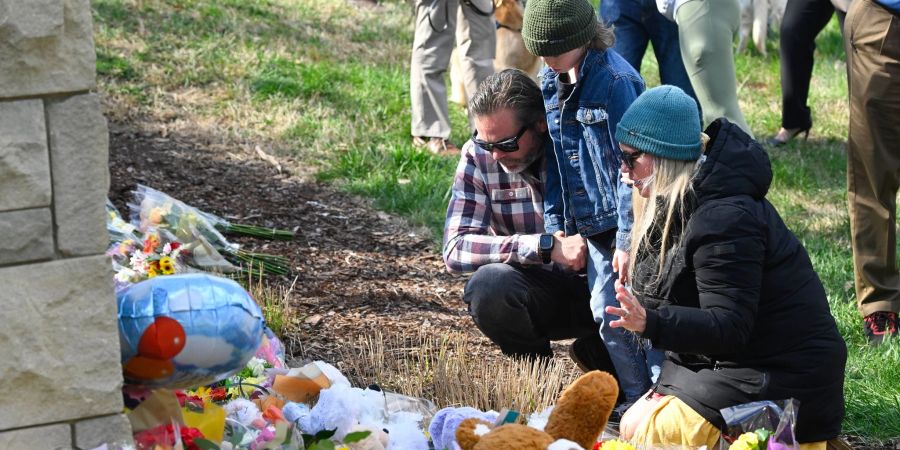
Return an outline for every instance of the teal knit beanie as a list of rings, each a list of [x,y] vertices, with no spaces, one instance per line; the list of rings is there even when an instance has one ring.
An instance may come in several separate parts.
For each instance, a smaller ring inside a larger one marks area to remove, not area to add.
[[[526,4],[522,29],[522,37],[527,50],[535,56],[557,56],[587,44],[596,33],[597,18],[593,8],[587,0],[528,0]]]
[[[628,145],[646,153],[669,159],[680,160],[695,160],[699,158],[701,150],[701,127],[697,103],[681,89],[675,86],[664,85],[647,90],[636,99],[625,112],[616,127],[616,139],[619,143]]]

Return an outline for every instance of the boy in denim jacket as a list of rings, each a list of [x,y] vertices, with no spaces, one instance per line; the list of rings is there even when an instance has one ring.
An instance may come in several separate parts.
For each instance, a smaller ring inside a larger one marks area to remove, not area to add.
[[[627,406],[649,389],[663,358],[662,353],[642,346],[637,337],[624,329],[610,327],[610,321],[617,319],[604,311],[606,306],[618,306],[614,291],[615,271],[625,283],[632,222],[631,187],[622,182],[619,170],[623,155],[614,137],[615,127],[624,112],[645,88],[640,75],[618,54],[610,49],[614,41],[613,31],[600,23],[587,0],[528,0],[526,7],[522,34],[526,48],[533,54],[541,56],[547,66],[540,74],[547,119],[553,152],[547,156],[545,207],[545,229],[549,234],[580,235],[586,238],[589,252],[588,274],[594,318],[600,326],[600,335],[610,354]]]

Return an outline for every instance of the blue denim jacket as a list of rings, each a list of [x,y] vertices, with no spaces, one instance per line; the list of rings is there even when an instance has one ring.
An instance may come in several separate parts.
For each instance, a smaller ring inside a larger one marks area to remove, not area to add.
[[[589,49],[580,68],[580,77],[568,101],[563,106],[558,97],[557,74],[547,67],[541,73],[541,85],[552,144],[547,150],[547,179],[544,203],[545,229],[550,233],[563,229],[567,235],[579,234],[589,237],[618,227],[615,246],[622,251],[630,249],[630,234],[633,218],[630,186],[621,182],[620,166],[622,158],[620,149],[614,137],[617,124],[627,108],[645,88],[642,78],[621,56],[612,50],[601,51]]]

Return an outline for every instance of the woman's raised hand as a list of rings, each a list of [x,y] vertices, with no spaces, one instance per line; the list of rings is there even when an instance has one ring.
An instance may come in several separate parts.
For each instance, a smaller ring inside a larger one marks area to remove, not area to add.
[[[620,317],[620,319],[610,322],[610,326],[614,328],[624,328],[631,331],[641,333],[645,330],[646,324],[646,311],[640,304],[635,296],[627,290],[625,286],[617,279],[615,283],[616,299],[620,302],[620,307],[606,306],[606,312]]]

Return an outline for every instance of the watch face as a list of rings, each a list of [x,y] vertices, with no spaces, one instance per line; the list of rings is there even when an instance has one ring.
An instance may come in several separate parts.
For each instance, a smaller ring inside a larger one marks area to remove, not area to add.
[[[543,250],[547,250],[552,249],[553,245],[553,236],[548,234],[545,234],[541,235],[539,244],[541,249]]]

